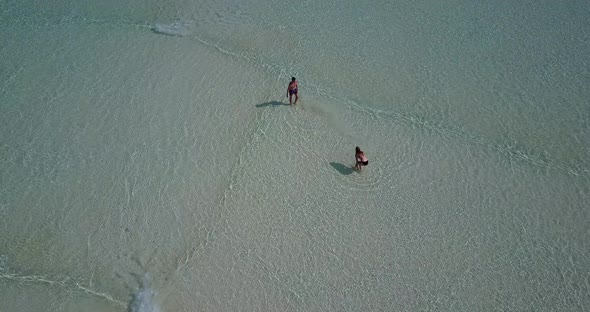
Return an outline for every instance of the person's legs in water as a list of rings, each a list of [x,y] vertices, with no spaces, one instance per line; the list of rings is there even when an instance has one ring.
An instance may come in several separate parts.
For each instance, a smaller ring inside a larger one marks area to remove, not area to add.
[[[295,105],[297,102],[298,98],[298,94],[297,89],[291,89],[293,90],[289,90],[289,103],[292,104],[293,104],[292,101],[292,96],[295,95]]]

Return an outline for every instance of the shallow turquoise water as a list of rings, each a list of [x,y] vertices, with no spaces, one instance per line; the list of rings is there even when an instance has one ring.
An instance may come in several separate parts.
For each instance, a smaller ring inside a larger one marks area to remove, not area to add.
[[[286,8],[284,3],[245,1],[102,3],[7,1],[0,3],[1,44],[0,99],[0,311],[186,311],[285,310],[318,311],[426,310],[441,311],[508,310],[582,311],[590,302],[588,229],[589,172],[589,44],[588,6],[579,0],[568,3],[410,2],[380,3],[303,1]],[[293,108],[285,104],[285,87],[292,75],[300,80],[301,103]],[[370,165],[361,173],[352,172],[353,150],[358,145],[369,155]]]

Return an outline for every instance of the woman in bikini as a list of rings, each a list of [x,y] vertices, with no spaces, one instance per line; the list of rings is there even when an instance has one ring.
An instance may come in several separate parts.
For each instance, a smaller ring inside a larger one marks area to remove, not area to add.
[[[355,157],[356,161],[355,167],[357,170],[361,170],[362,166],[367,166],[368,164],[368,159],[362,150],[357,146],[356,149]]]

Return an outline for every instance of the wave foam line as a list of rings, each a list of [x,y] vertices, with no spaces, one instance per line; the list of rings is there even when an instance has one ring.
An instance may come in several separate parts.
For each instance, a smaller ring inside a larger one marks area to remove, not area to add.
[[[94,18],[89,18],[81,16],[65,16],[52,18],[38,14],[33,16],[20,16],[7,19],[2,21],[2,24],[9,25],[21,25],[41,27],[57,26],[78,25],[85,26],[83,25],[92,26],[111,26],[132,27],[152,29],[150,28],[154,27],[146,22],[137,22],[130,20],[121,19],[117,20]]]
[[[528,151],[518,146],[500,142],[489,141],[484,138],[473,135],[458,127],[451,127],[439,122],[428,120],[422,117],[364,107],[350,100],[345,100],[350,103],[352,107],[362,112],[378,116],[385,116],[402,121],[414,127],[427,129],[441,134],[447,136],[459,138],[494,151],[511,159],[520,160],[538,168],[549,169],[555,169],[573,176],[590,176],[590,169],[574,164],[569,163],[555,159],[544,153],[531,150]]]
[[[543,153],[528,152],[516,146],[499,142],[489,142],[483,138],[472,135],[462,129],[446,126],[442,123],[428,120],[424,118],[410,115],[363,106],[352,100],[334,94],[326,90],[320,86],[314,83],[305,86],[317,95],[322,96],[348,104],[349,106],[362,112],[378,116],[386,116],[403,121],[413,126],[428,129],[444,135],[461,138],[473,143],[497,152],[511,159],[517,159],[537,167],[545,169],[556,169],[569,175],[576,176],[590,176],[590,169],[579,166],[554,159]],[[255,61],[245,56],[224,49],[219,46],[219,43],[215,44],[208,42],[197,36],[190,36],[203,44],[212,47],[226,55],[250,62]],[[259,60],[257,63],[264,68],[269,69],[278,69],[280,67],[267,64]]]
[[[0,279],[4,279],[24,283],[36,283],[45,284],[53,286],[57,285],[67,289],[76,289],[88,294],[101,298],[118,305],[124,307],[127,305],[123,302],[114,298],[108,294],[99,292],[82,285],[78,282],[69,277],[67,277],[62,280],[52,280],[42,276],[33,275],[29,276],[21,276],[16,274],[6,273],[0,273]]]
[[[437,123],[430,122],[419,117],[415,117],[393,112],[362,106],[352,100],[337,96],[315,84],[312,83],[307,86],[312,93],[315,88],[315,94],[342,101],[359,110],[376,115],[387,115],[406,122],[413,125],[425,128],[442,133],[449,134],[466,139],[474,143],[494,150],[511,158],[519,159],[538,167],[550,169],[557,169],[571,175],[578,176],[582,175],[586,176],[590,175],[590,169],[581,167],[552,159],[545,155],[542,157],[535,157],[533,153],[528,153],[519,148],[505,144],[489,142],[481,138],[475,137],[463,131],[446,127]],[[266,69],[279,71],[280,73],[284,72],[284,68],[266,63],[262,60],[256,60],[222,48],[219,43],[215,44],[207,41],[195,35],[189,36],[190,32],[186,27],[187,23],[176,22],[171,24],[160,24],[150,25],[146,23],[135,23],[123,20],[117,21],[89,18],[64,16],[58,22],[58,24],[76,24],[99,25],[107,25],[144,28],[149,29],[157,33],[192,38],[205,45],[213,48],[226,55],[250,62],[254,62]],[[16,22],[30,22],[30,19],[17,19]],[[36,23],[42,22],[44,20],[34,19]],[[45,21],[46,25],[50,21]]]
[[[160,34],[172,36],[177,36],[181,37],[186,36],[190,34],[190,31],[185,23],[178,22],[174,22],[174,23],[167,24],[161,23],[157,23],[152,27],[152,31],[158,34]]]

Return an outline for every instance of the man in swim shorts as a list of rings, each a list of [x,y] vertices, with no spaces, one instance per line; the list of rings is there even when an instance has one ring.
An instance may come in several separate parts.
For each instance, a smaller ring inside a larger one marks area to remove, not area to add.
[[[367,166],[368,164],[368,159],[362,150],[357,146],[356,149],[355,156],[356,162],[355,167],[358,171],[359,170],[363,167],[361,166]]]
[[[295,101],[294,103],[295,105],[298,99],[298,83],[295,77],[292,77],[292,79],[288,86],[287,95],[288,98],[289,96],[289,103],[292,104],[292,96],[295,95]]]

